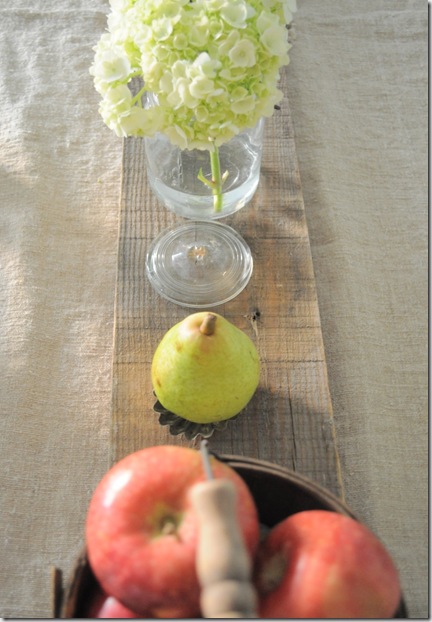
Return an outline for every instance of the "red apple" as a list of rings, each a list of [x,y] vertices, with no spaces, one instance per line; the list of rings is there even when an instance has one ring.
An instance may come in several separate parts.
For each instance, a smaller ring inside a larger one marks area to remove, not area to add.
[[[186,611],[180,607],[168,609],[156,609],[143,614],[138,614],[127,608],[114,597],[109,595],[98,585],[95,590],[90,596],[89,601],[84,609],[84,615],[80,616],[89,619],[95,618],[100,619],[104,618],[109,619],[124,619],[128,618],[149,619],[172,618],[178,619],[187,618]]]
[[[400,588],[397,570],[389,554],[379,540],[363,525],[351,518],[334,512],[319,510],[297,512],[273,528],[260,546],[257,554],[255,568],[255,580],[260,602],[260,618],[383,618],[393,616],[400,601]]]
[[[91,594],[90,601],[84,611],[84,617],[89,619],[93,618],[102,619],[118,619],[135,618],[144,619],[174,618],[178,619],[188,617],[183,610],[179,607],[175,609],[156,609],[143,614],[138,614],[125,607],[122,603],[112,596],[109,595],[98,585],[94,592]]]
[[[90,603],[84,613],[85,613],[84,617],[91,619],[92,618],[124,619],[127,618],[140,618],[141,616],[130,610],[125,607],[115,598],[106,594],[102,589],[99,588],[92,594]]]
[[[90,564],[103,589],[123,603],[126,607],[143,614],[154,610],[159,616],[180,608],[185,617],[198,617],[200,588],[195,568],[195,562],[199,531],[199,521],[190,499],[191,488],[197,483],[206,479],[199,450],[174,446],[157,446],[134,452],[116,464],[103,478],[97,487],[90,503],[86,523],[87,550]],[[237,518],[248,550],[253,557],[259,538],[259,525],[256,507],[247,485],[234,470],[212,457],[211,461],[214,477],[230,479],[235,485],[237,493]]]

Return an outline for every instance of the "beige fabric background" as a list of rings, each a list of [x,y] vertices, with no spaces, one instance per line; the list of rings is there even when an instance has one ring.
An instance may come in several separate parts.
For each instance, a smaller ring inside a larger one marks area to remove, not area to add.
[[[56,564],[67,572],[82,542],[83,519],[91,492],[108,465],[113,312],[122,144],[102,123],[97,113],[98,99],[88,73],[93,47],[106,24],[106,1],[60,0],[53,4],[38,0],[0,1],[0,300],[1,308],[0,341],[1,414],[0,425],[0,617],[50,617],[49,565]],[[289,93],[309,227],[347,502],[387,544],[397,561],[411,617],[428,617],[427,392],[427,26],[427,4],[421,0],[299,0],[289,75]]]

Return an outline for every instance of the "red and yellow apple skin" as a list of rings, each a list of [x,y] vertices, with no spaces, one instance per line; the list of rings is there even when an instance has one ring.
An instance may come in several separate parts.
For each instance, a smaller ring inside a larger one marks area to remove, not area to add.
[[[140,618],[141,616],[123,606],[117,599],[105,593],[102,589],[98,588],[91,596],[91,600],[84,613],[84,617],[91,619],[97,618],[98,619],[117,619]]]
[[[191,504],[190,489],[205,478],[200,451],[193,449],[167,445],[147,448],[129,455],[116,464],[102,479],[96,489],[89,505],[86,522],[86,538],[88,558],[93,571],[103,589],[133,611],[144,614],[149,611],[158,611],[158,615],[180,608],[185,617],[198,617],[200,589],[195,567],[195,562],[199,533],[198,518]],[[247,548],[253,558],[259,539],[259,522],[254,500],[246,484],[233,469],[211,457],[213,476],[230,480],[235,484],[237,495],[237,518]]]
[[[259,614],[262,618],[391,618],[397,609],[401,596],[398,574],[391,557],[379,540],[363,525],[351,518],[334,512],[319,510],[311,510],[297,513],[289,517],[273,528],[260,546],[256,557],[255,570],[255,581],[260,601]]]
[[[150,619],[171,618],[180,619],[188,617],[183,609],[180,607],[173,609],[158,609],[144,613],[138,614],[127,608],[114,597],[109,595],[98,585],[91,595],[85,608],[83,617],[90,619],[126,619],[130,618],[139,619]]]

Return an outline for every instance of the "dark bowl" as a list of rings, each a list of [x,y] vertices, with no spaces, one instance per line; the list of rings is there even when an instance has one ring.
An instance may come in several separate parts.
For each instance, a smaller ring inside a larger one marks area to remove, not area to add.
[[[217,458],[232,467],[244,480],[252,493],[258,510],[260,522],[265,526],[272,527],[290,515],[305,510],[319,509],[337,512],[356,519],[350,509],[334,495],[311,480],[294,472],[274,464],[259,460],[232,455],[217,455]],[[60,618],[85,618],[84,608],[92,593],[97,587],[97,583],[88,562],[85,550],[83,550],[76,561],[64,592],[61,605],[59,609]],[[400,605],[393,618],[408,618],[405,602],[401,600]]]

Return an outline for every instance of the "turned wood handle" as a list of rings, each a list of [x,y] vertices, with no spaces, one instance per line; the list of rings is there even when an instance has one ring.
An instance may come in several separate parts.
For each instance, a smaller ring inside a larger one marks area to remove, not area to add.
[[[200,532],[196,563],[198,577],[201,585],[201,608],[205,618],[256,618],[257,600],[255,591],[250,581],[252,568],[252,564],[236,519],[236,492],[233,482],[221,479],[214,479],[195,485],[192,491],[192,502],[197,512],[200,523]]]

